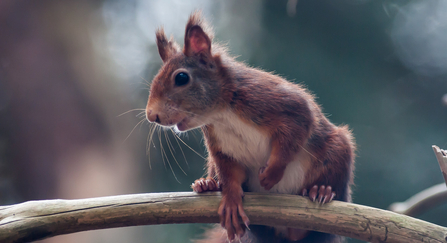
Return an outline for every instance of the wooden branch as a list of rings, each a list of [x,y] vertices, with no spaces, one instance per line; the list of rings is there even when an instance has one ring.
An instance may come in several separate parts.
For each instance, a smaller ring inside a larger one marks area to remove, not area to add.
[[[436,157],[441,169],[446,185],[447,183],[447,151],[440,149],[438,146],[434,145],[432,147],[436,156]]]
[[[140,225],[190,223],[217,223],[219,220],[216,212],[221,198],[219,193],[210,193],[198,194],[191,192],[177,192],[128,195],[74,200],[56,200],[32,201],[14,205],[0,207],[0,242],[27,242],[58,235],[88,230]],[[370,207],[337,201],[321,206],[301,196],[269,194],[246,193],[244,200],[244,208],[252,224],[256,224],[295,227],[337,234],[372,242],[446,242],[447,228],[395,213]]]

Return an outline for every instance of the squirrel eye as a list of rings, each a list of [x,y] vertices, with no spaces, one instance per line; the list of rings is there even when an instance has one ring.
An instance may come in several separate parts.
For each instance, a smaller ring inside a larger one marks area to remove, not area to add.
[[[178,73],[175,77],[175,85],[180,86],[186,85],[189,82],[190,78],[188,74],[184,72],[182,72]]]

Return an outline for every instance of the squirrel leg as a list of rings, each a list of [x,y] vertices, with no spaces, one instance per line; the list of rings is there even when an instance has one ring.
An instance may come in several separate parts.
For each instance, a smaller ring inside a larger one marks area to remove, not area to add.
[[[219,206],[218,213],[220,217],[221,226],[226,229],[228,238],[230,242],[236,238],[240,239],[244,234],[246,228],[248,228],[249,220],[247,216],[244,211],[242,204],[243,193],[242,188],[233,187],[224,187],[222,191],[222,200]],[[245,225],[245,227],[241,225],[239,219],[239,215]]]
[[[288,147],[282,145],[279,141],[273,141],[272,144],[272,149],[270,157],[265,167],[261,167],[258,174],[259,179],[261,186],[265,188],[265,190],[269,190],[281,180],[284,174],[287,165],[291,159],[290,153],[285,149]]]
[[[216,168],[219,168],[217,176],[222,189],[222,199],[218,210],[221,226],[225,228],[227,232],[228,239],[230,242],[236,238],[240,239],[244,235],[245,227],[248,228],[249,220],[243,209],[242,201],[244,193],[242,188],[242,184],[246,178],[246,172],[243,166],[233,158],[226,155],[220,152],[216,152],[213,157],[216,164]],[[239,220],[239,216],[242,220],[243,224],[242,226]]]
[[[259,170],[259,178],[261,186],[262,186],[267,190],[269,190],[276,184],[281,180],[284,173],[284,168],[280,167],[268,166],[264,166],[266,167],[261,167]]]

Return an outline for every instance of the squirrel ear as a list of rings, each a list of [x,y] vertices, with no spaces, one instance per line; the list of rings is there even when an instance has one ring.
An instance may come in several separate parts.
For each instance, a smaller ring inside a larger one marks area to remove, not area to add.
[[[201,17],[201,13],[196,11],[190,17],[186,27],[185,36],[185,43],[183,52],[187,56],[196,55],[194,54],[202,53],[211,56],[211,44],[212,34],[207,34],[210,32],[208,27],[204,20]]]
[[[156,32],[156,38],[158,49],[161,59],[165,62],[171,57],[180,51],[180,49],[178,45],[173,39],[173,37],[171,37],[168,41],[163,28],[159,28]]]

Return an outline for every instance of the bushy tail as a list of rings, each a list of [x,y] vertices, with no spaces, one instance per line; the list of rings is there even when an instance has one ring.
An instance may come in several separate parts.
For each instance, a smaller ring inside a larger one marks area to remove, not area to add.
[[[318,232],[310,232],[308,236],[302,240],[293,242],[282,238],[276,235],[273,228],[266,226],[254,225],[250,225],[250,230],[246,232],[240,241],[242,243],[343,243],[345,238],[345,237]],[[205,232],[203,239],[196,240],[192,241],[195,243],[228,243],[227,236],[225,230],[219,224],[217,226]],[[237,239],[232,242],[240,242]]]
[[[193,240],[194,243],[228,243],[226,234],[225,229],[218,225],[215,226],[215,227],[206,231],[203,236],[203,239],[201,239]]]

